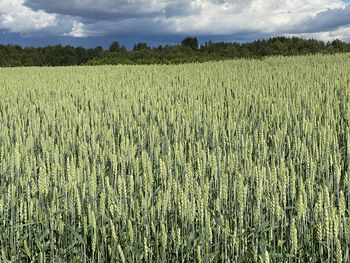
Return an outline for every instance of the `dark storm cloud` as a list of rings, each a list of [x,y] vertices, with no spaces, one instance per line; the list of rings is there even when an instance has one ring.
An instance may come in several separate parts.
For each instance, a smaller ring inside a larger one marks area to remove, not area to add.
[[[346,26],[350,24],[350,6],[343,8],[331,9],[318,13],[314,16],[307,19],[295,27],[289,31],[301,33],[308,32],[323,32],[333,30],[343,26]]]
[[[142,36],[148,39],[152,37],[164,37],[195,35],[199,37],[204,36],[218,36],[222,39],[238,40],[243,39],[251,40],[264,37],[287,34],[307,34],[336,31],[336,36],[345,39],[349,39],[350,21],[350,6],[343,1],[339,0],[295,0],[291,1],[279,0],[113,0],[16,0],[0,0],[0,30],[35,37],[43,36],[84,37],[117,37],[128,36],[135,37]],[[325,34],[319,34],[322,38]]]
[[[185,0],[159,0],[155,1],[145,0],[101,0],[97,1],[89,0],[63,0],[59,1],[43,0],[29,0],[24,3],[35,10],[43,10],[49,13],[61,14],[79,17],[94,20],[111,20],[144,17],[155,17],[160,15],[169,16],[184,16],[196,12],[196,8],[194,8],[191,1]]]

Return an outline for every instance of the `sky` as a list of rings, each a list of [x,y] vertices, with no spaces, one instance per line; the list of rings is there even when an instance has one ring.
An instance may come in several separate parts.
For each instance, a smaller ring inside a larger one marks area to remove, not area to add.
[[[208,40],[219,41],[234,41],[243,42],[276,36],[297,36],[307,38],[314,38],[327,41],[337,38],[350,43],[350,1],[340,0],[56,0],[0,0],[0,44],[19,44],[25,46],[42,46],[58,44],[91,47],[99,45],[106,47],[112,42],[116,40],[128,46],[141,41],[154,45],[179,43],[185,36],[197,36],[201,42]]]

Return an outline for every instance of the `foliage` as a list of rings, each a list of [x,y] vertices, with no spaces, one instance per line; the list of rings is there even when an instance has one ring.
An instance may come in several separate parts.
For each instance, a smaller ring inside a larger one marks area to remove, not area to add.
[[[198,41],[196,37],[185,37],[187,38],[183,39],[181,43],[182,45],[183,46],[191,48],[192,50],[196,50],[198,47]]]
[[[194,37],[188,37],[182,40],[181,45],[168,45],[155,47],[151,48],[147,43],[139,43],[135,44],[132,50],[128,50],[118,42],[114,41],[107,50],[103,50],[100,46],[92,49],[87,49],[80,47],[64,46],[51,46],[40,48],[23,48],[17,45],[0,45],[0,67],[35,66],[61,66],[78,65],[131,64],[179,64],[195,62],[218,61],[236,58],[259,58],[279,55],[286,56],[290,56],[321,53],[322,54],[328,54],[350,52],[350,44],[337,40],[325,43],[321,41],[311,39],[307,40],[298,38],[277,37],[266,40],[260,40],[249,43],[221,42],[213,42],[209,41],[198,47],[198,40]]]
[[[123,47],[119,42],[115,41],[110,45],[109,50],[110,52],[125,53],[127,51],[124,45]]]

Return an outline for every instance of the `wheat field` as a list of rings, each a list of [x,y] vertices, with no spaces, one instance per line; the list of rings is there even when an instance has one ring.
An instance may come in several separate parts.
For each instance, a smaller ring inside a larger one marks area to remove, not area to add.
[[[306,262],[350,262],[350,55],[277,57],[260,60],[242,60],[171,66],[121,66],[0,69],[0,262]]]

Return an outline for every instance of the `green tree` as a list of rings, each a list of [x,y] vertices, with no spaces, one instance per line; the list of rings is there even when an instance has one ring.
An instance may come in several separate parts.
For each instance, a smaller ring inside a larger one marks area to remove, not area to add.
[[[181,41],[182,46],[189,47],[194,50],[198,49],[198,41],[196,37],[186,37],[186,38],[182,40],[182,43]]]
[[[125,46],[121,45],[118,41],[115,41],[110,45],[109,50],[109,51],[114,52],[121,53],[125,53],[126,51],[126,50]]]
[[[135,44],[133,48],[133,51],[137,51],[150,49],[150,47],[146,44],[148,43],[141,42],[136,44]]]

